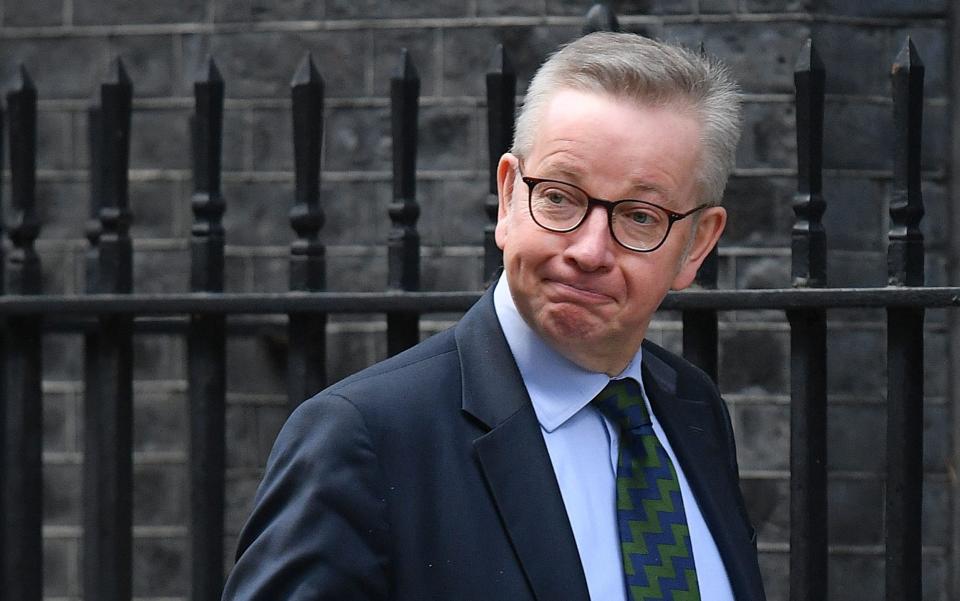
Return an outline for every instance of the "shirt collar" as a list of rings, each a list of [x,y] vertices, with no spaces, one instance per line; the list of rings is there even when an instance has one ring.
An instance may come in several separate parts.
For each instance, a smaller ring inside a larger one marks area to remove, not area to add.
[[[516,362],[541,427],[549,433],[561,426],[589,403],[612,379],[605,374],[586,370],[560,354],[542,339],[526,322],[516,309],[504,271],[497,283],[494,292],[495,310],[509,347]],[[630,363],[616,378],[633,377],[644,391],[641,373],[642,348],[638,350]]]

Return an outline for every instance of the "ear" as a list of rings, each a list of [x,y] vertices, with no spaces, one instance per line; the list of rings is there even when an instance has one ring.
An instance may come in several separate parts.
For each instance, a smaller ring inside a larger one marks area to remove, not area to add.
[[[508,231],[507,223],[510,206],[512,202],[515,184],[518,158],[510,153],[506,153],[501,156],[498,164],[497,175],[498,205],[498,218],[495,230],[495,239],[498,247],[503,251]]]
[[[727,215],[726,210],[722,207],[710,207],[703,210],[696,224],[696,230],[693,234],[694,239],[690,244],[688,251],[681,257],[677,272],[671,288],[675,290],[681,290],[690,286],[695,279],[698,270],[710,252],[716,244],[725,227]]]

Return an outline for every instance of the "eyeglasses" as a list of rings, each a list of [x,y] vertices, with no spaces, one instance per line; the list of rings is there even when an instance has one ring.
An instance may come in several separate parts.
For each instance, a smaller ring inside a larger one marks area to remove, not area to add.
[[[540,227],[553,232],[566,233],[577,229],[585,220],[591,208],[598,205],[606,208],[610,234],[617,243],[630,250],[640,252],[650,252],[656,250],[664,243],[674,223],[710,206],[708,202],[683,213],[678,213],[646,201],[630,199],[611,201],[591,197],[582,189],[572,184],[556,180],[523,176],[520,172],[522,181],[529,187],[528,205],[531,217]]]

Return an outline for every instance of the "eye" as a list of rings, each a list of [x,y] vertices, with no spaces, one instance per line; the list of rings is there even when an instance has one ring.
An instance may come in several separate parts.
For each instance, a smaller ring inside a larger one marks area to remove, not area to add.
[[[662,223],[664,217],[658,212],[651,208],[643,206],[633,206],[621,213],[622,216],[626,218],[628,224],[632,226],[645,226],[643,227],[657,226]]]
[[[551,204],[559,206],[573,202],[571,195],[566,191],[556,188],[551,188],[544,191],[542,195],[544,199],[548,201]]]

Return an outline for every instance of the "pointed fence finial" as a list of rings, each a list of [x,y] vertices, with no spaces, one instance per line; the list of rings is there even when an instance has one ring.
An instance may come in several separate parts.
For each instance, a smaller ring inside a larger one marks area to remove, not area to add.
[[[33,245],[40,232],[40,222],[37,216],[36,205],[37,95],[37,91],[26,68],[21,65],[18,71],[16,87],[7,94],[11,189],[12,221],[8,224],[7,233],[11,242],[11,252],[7,258],[9,262],[5,275],[7,292],[14,294],[38,294],[41,290],[40,260]]]
[[[502,44],[497,44],[492,54],[488,71],[486,75],[487,101],[488,157],[488,195],[483,207],[488,220],[484,227],[484,261],[483,276],[485,281],[491,281],[502,263],[502,253],[496,243],[494,234],[498,210],[497,179],[497,170],[500,157],[511,148],[515,113],[516,87],[517,77],[509,56]]]
[[[794,74],[795,88],[796,130],[798,169],[798,188],[793,200],[795,219],[792,230],[792,278],[794,287],[822,287],[826,285],[826,244],[822,218],[826,208],[822,193],[823,122],[824,106],[825,73],[823,64],[816,51],[811,39],[807,39],[798,58]]]
[[[620,31],[619,23],[615,14],[611,8],[605,3],[596,3],[587,12],[582,30],[583,35],[599,31],[614,32]]]
[[[921,188],[921,158],[924,66],[909,35],[891,68],[891,77],[894,114],[894,161],[892,193],[889,210],[891,221],[889,235],[888,258],[888,280],[890,285],[922,286],[924,282],[924,240],[920,225],[924,212]]]
[[[388,287],[392,290],[415,291],[420,289],[420,237],[416,227],[421,209],[416,200],[416,169],[420,80],[409,54],[404,48],[401,52],[401,64],[396,76],[391,79],[391,119],[393,166],[393,198],[388,211],[392,226],[388,240]],[[388,354],[392,355],[416,344],[419,338],[419,316],[414,313],[389,313],[387,317],[388,339]]]

